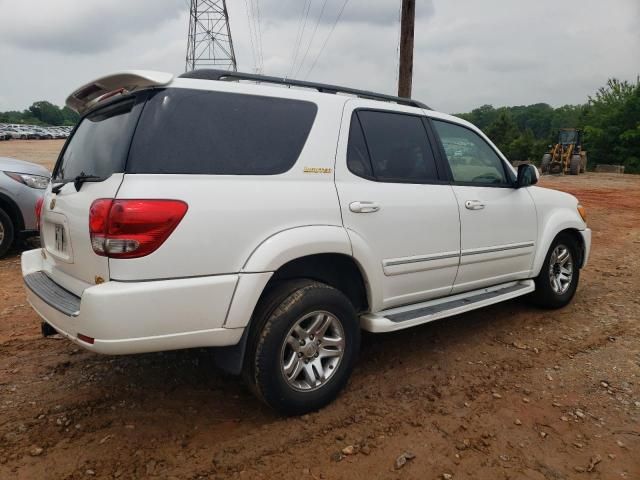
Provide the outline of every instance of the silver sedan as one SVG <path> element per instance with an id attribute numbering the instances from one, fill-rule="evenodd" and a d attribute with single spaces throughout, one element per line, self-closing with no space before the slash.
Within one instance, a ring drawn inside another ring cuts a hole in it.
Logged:
<path id="1" fill-rule="evenodd" d="M 3 257 L 16 240 L 38 234 L 38 228 L 35 209 L 38 201 L 42 196 L 49 182 L 50 174 L 48 170 L 40 165 L 5 157 L 0 157 L 0 258 Z"/>

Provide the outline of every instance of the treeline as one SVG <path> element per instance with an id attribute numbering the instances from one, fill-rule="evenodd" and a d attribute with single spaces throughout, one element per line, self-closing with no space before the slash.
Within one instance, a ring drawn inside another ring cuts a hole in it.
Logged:
<path id="1" fill-rule="evenodd" d="M 566 105 L 556 109 L 545 103 L 523 106 L 505 107 L 495 108 L 490 105 L 484 105 L 468 113 L 456 115 L 468 120 L 483 130 L 510 160 L 528 160 L 538 163 L 550 144 L 557 143 L 557 136 L 559 128 L 579 128 L 584 130 L 584 148 L 588 153 L 588 161 L 591 168 L 595 163 L 625 165 L 625 173 L 640 173 L 640 78 L 634 83 L 610 79 L 605 87 L 601 88 L 582 105 Z"/>
<path id="2" fill-rule="evenodd" d="M 61 108 L 47 101 L 39 101 L 33 103 L 28 109 L 21 111 L 14 111 L 0 112 L 0 123 L 16 124 L 39 125 L 51 126 L 74 125 L 79 119 L 79 115 L 75 112 L 67 107 Z"/>

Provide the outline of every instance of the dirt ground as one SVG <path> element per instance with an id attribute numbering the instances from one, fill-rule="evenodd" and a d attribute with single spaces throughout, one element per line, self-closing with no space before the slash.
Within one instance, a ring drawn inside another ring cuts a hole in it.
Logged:
<path id="1" fill-rule="evenodd" d="M 281 418 L 259 403 L 235 378 L 225 376 L 214 369 L 211 355 L 206 349 L 110 358 L 89 353 L 64 340 L 40 338 L 38 317 L 25 302 L 17 251 L 0 262 L 0 479 L 150 478 L 379 479 L 640 479 L 640 252 L 640 176 L 588 174 L 578 177 L 544 178 L 541 184 L 576 194 L 586 207 L 594 234 L 592 255 L 573 303 L 560 311 L 542 311 L 518 300 L 393 334 L 365 335 L 359 363 L 345 392 L 325 410 L 298 418 Z M 11 142 L 0 143 L 0 153 L 50 164 L 61 142 Z M 397 458 L 407 451 L 406 464 L 396 469 Z"/>

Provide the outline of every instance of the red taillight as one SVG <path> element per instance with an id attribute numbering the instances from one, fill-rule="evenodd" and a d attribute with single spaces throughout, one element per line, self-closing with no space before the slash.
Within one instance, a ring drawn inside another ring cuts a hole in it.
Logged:
<path id="1" fill-rule="evenodd" d="M 43 197 L 39 197 L 36 202 L 35 206 L 35 210 L 36 224 L 38 230 L 40 230 L 40 224 L 43 205 L 44 199 Z"/>
<path id="2" fill-rule="evenodd" d="M 90 208 L 89 221 L 89 226 L 92 248 L 96 254 L 113 258 L 136 258 L 148 255 L 160 247 L 177 226 L 184 216 L 188 208 L 186 203 L 176 200 L 130 200 L 98 199 L 93 202 Z"/>

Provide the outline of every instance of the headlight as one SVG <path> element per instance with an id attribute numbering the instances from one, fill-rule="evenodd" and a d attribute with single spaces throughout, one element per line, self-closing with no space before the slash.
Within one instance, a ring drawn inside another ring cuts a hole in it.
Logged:
<path id="1" fill-rule="evenodd" d="M 19 173 L 11 172 L 3 172 L 8 176 L 14 180 L 35 189 L 46 189 L 49 182 L 49 177 L 42 176 L 36 175 Z"/>
<path id="2" fill-rule="evenodd" d="M 582 219 L 585 223 L 585 225 L 587 220 L 586 209 L 580 204 L 578 204 L 577 209 L 577 210 L 580 215 Z"/>

